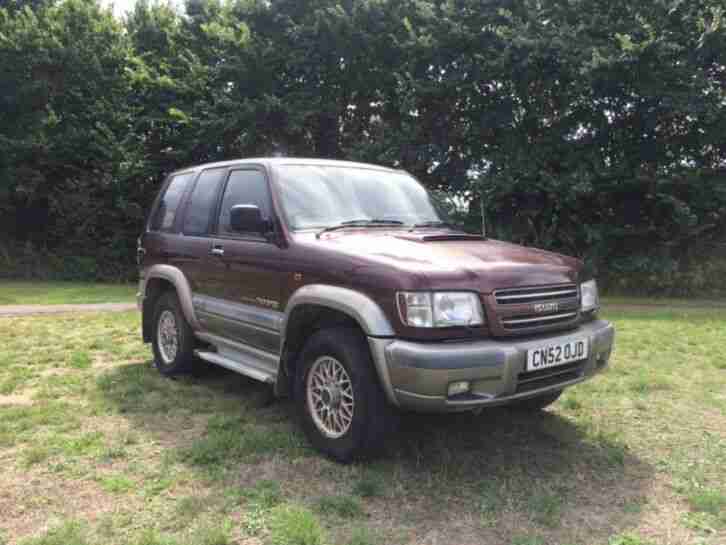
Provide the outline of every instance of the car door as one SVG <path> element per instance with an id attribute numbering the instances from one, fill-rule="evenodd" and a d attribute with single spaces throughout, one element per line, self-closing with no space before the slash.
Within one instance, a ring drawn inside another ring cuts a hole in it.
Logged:
<path id="1" fill-rule="evenodd" d="M 183 218 L 179 227 L 181 234 L 179 241 L 180 250 L 174 260 L 174 264 L 181 269 L 189 283 L 195 304 L 195 311 L 200 296 L 210 296 L 211 292 L 209 275 L 206 271 L 208 259 L 213 242 L 213 229 L 219 195 L 222 185 L 225 181 L 228 168 L 224 167 L 204 169 L 198 177 L 183 206 Z"/>
<path id="2" fill-rule="evenodd" d="M 192 171 L 177 173 L 171 176 L 166 182 L 156 201 L 145 231 L 141 236 L 139 242 L 138 257 L 147 266 L 158 264 L 175 264 L 180 252 L 178 232 L 181 215 L 178 211 L 196 174 Z"/>
<path id="3" fill-rule="evenodd" d="M 276 225 L 268 181 L 263 168 L 244 167 L 230 169 L 220 201 L 211 250 L 206 266 L 208 294 L 202 301 L 201 313 L 211 333 L 277 354 L 280 348 L 280 327 L 282 315 L 279 307 L 282 275 L 280 270 L 281 250 L 276 242 L 277 238 L 258 232 L 240 232 L 233 230 L 230 224 L 230 209 L 236 205 L 255 205 L 259 208 L 264 219 L 270 220 L 270 225 Z"/>

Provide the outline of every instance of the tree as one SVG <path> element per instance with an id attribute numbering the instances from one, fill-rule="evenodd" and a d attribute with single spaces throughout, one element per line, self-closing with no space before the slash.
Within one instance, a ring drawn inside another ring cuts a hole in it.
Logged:
<path id="1" fill-rule="evenodd" d="M 51 248 L 61 243 L 73 255 L 84 255 L 91 240 L 102 240 L 113 248 L 105 249 L 117 258 L 127 252 L 128 243 L 124 233 L 117 233 L 108 221 L 109 216 L 118 215 L 126 219 L 124 188 L 121 173 L 128 155 L 126 137 L 130 128 L 126 96 L 128 84 L 125 74 L 131 51 L 120 24 L 93 0 L 67 0 L 57 5 L 44 7 L 35 11 L 27 8 L 13 12 L 0 9 L 0 57 L 3 68 L 0 116 L 0 189 L 2 196 L 2 229 L 18 242 Z"/>

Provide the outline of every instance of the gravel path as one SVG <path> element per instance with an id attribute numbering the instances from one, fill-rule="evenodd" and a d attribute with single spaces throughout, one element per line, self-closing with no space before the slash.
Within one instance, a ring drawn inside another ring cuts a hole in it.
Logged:
<path id="1" fill-rule="evenodd" d="M 0 316 L 19 316 L 39 314 L 73 313 L 78 312 L 119 312 L 133 310 L 137 308 L 135 303 L 102 303 L 98 304 L 68 304 L 46 305 L 18 305 L 0 306 Z"/>

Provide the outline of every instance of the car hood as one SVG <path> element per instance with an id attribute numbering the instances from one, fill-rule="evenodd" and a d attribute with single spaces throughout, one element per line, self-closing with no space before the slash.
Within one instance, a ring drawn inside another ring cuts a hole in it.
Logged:
<path id="1" fill-rule="evenodd" d="M 312 234 L 302 235 L 304 244 L 347 256 L 353 261 L 353 274 L 365 274 L 375 269 L 378 277 L 384 268 L 400 276 L 409 275 L 416 278 L 415 289 L 465 289 L 488 293 L 496 289 L 508 287 L 533 286 L 575 282 L 582 266 L 581 260 L 550 252 L 472 235 L 441 230 L 424 230 L 412 232 L 396 229 L 349 229 L 343 231 L 324 233 L 319 240 Z"/>

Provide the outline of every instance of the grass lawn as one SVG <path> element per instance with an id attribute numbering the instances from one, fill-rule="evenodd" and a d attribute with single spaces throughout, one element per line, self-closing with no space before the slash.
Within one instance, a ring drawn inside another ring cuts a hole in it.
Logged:
<path id="1" fill-rule="evenodd" d="M 0 280 L 0 305 L 34 305 L 105 303 L 113 303 L 134 302 L 137 285 L 95 283 L 89 282 L 52 282 Z"/>
<path id="2" fill-rule="evenodd" d="M 0 543 L 31 545 L 227 545 L 300 545 L 441 544 L 568 545 L 725 544 L 726 540 L 726 326 L 723 309 L 637 308 L 608 311 L 617 328 L 616 351 L 609 372 L 567 392 L 551 409 L 528 418 L 499 409 L 476 416 L 406 416 L 381 459 L 364 464 L 338 465 L 311 451 L 294 422 L 294 409 L 288 401 L 267 405 L 263 386 L 220 369 L 176 380 L 161 378 L 150 366 L 150 349 L 140 342 L 138 313 L 1 318 L 0 332 Z"/>
<path id="3" fill-rule="evenodd" d="M 702 308 L 706 309 L 717 308 L 726 308 L 726 300 L 722 297 L 698 298 L 683 298 L 659 297 L 637 298 L 622 296 L 611 295 L 602 297 L 602 304 L 606 307 L 626 306 L 631 307 L 635 305 L 640 306 L 656 306 L 674 308 Z"/>

